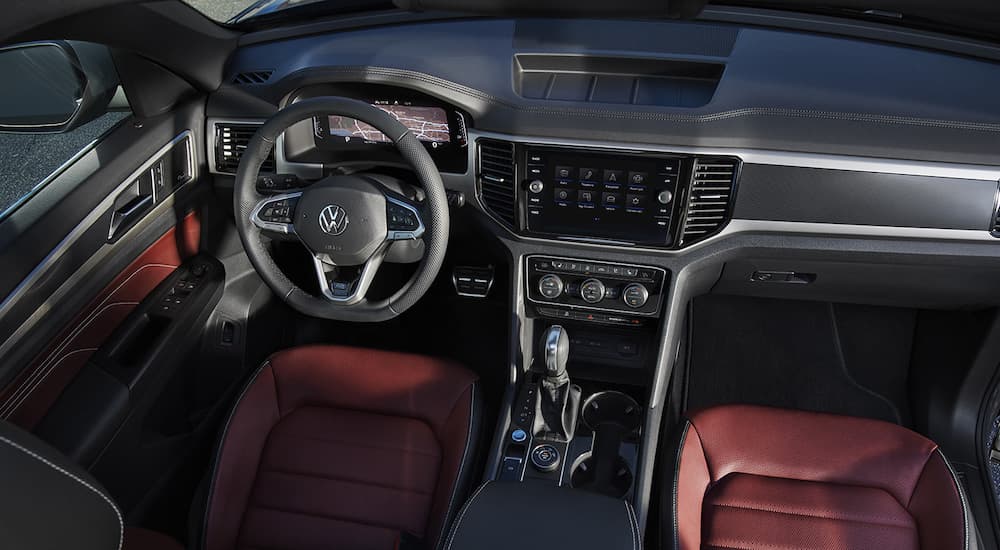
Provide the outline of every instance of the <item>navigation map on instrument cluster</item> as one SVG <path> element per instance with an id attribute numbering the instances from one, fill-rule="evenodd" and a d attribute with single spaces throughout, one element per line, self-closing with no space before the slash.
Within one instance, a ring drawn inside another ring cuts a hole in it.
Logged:
<path id="1" fill-rule="evenodd" d="M 447 115 L 444 109 L 436 107 L 425 107 L 394 105 L 374 105 L 392 115 L 412 132 L 421 141 L 436 143 L 448 143 L 450 139 L 450 131 Z M 329 135 L 344 137 L 347 141 L 362 139 L 367 142 L 389 142 L 388 138 L 369 124 L 344 116 L 333 115 L 329 117 Z"/>

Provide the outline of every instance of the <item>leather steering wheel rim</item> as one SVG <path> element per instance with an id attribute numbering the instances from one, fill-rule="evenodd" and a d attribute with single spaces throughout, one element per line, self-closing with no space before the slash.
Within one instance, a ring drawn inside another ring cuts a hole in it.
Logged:
<path id="1" fill-rule="evenodd" d="M 235 180 L 234 205 L 236 224 L 242 243 L 253 266 L 269 287 L 292 308 L 304 314 L 325 319 L 361 322 L 378 322 L 394 318 L 415 304 L 430 288 L 442 266 L 447 248 L 450 222 L 446 192 L 439 173 L 429 154 L 417 138 L 393 116 L 364 102 L 340 97 L 317 97 L 296 102 L 280 110 L 260 127 L 249 143 L 241 158 Z M 272 258 L 266 245 L 264 232 L 252 220 L 256 208 L 268 197 L 257 192 L 256 181 L 262 164 L 274 147 L 278 136 L 295 123 L 325 115 L 339 115 L 362 121 L 381 131 L 396 147 L 412 168 L 423 188 L 426 199 L 420 204 L 423 227 L 424 256 L 411 280 L 390 297 L 373 302 L 366 298 L 349 305 L 334 302 L 307 292 L 288 279 Z"/>

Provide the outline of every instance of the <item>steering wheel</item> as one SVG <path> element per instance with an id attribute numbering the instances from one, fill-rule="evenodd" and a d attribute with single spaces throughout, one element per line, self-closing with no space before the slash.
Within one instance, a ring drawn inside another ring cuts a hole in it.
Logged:
<path id="1" fill-rule="evenodd" d="M 415 304 L 431 286 L 444 260 L 449 234 L 449 213 L 445 189 L 435 165 L 424 147 L 412 133 L 391 115 L 366 103 L 341 97 L 319 97 L 297 102 L 279 111 L 262 125 L 250 141 L 241 158 L 235 181 L 234 202 L 238 232 L 252 265 L 273 291 L 295 310 L 314 317 L 344 321 L 377 322 L 394 318 Z M 336 175 L 327 177 L 301 190 L 278 195 L 263 195 L 257 192 L 256 183 L 261 165 L 273 148 L 279 135 L 296 122 L 328 115 L 340 115 L 367 123 L 384 134 L 393 143 L 412 168 L 423 188 L 424 200 L 419 200 L 419 193 L 409 193 L 388 181 L 392 179 L 361 175 Z M 415 273 L 404 286 L 389 298 L 373 301 L 366 296 L 376 273 L 394 244 L 422 239 L 424 253 Z M 266 239 L 299 239 L 311 255 L 321 294 L 316 296 L 300 288 L 283 273 L 269 253 Z"/>

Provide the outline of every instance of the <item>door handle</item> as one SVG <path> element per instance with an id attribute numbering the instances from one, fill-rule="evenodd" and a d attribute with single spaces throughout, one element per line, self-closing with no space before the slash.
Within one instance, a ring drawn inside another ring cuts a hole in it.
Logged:
<path id="1" fill-rule="evenodd" d="M 148 212 L 152 209 L 154 201 L 152 178 L 148 170 L 137 178 L 122 192 L 116 198 L 113 205 L 111 221 L 108 236 L 108 241 L 113 242 L 138 221 Z"/>

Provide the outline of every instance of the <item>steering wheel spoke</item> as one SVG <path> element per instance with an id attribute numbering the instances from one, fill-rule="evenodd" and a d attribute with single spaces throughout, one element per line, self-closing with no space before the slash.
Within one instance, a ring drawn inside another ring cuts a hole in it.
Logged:
<path id="1" fill-rule="evenodd" d="M 387 242 L 421 239 L 425 231 L 421 209 L 417 203 L 396 195 L 387 194 L 385 196 L 386 202 Z"/>
<path id="2" fill-rule="evenodd" d="M 282 236 L 295 235 L 294 220 L 297 204 L 303 192 L 290 193 L 265 197 L 253 209 L 250 217 L 253 224 L 265 232 Z"/>
<path id="3" fill-rule="evenodd" d="M 385 258 L 389 243 L 387 242 L 376 250 L 366 262 L 357 266 L 337 266 L 326 254 L 313 254 L 312 258 L 321 293 L 323 297 L 332 302 L 342 305 L 352 305 L 364 300 L 373 280 Z"/>

